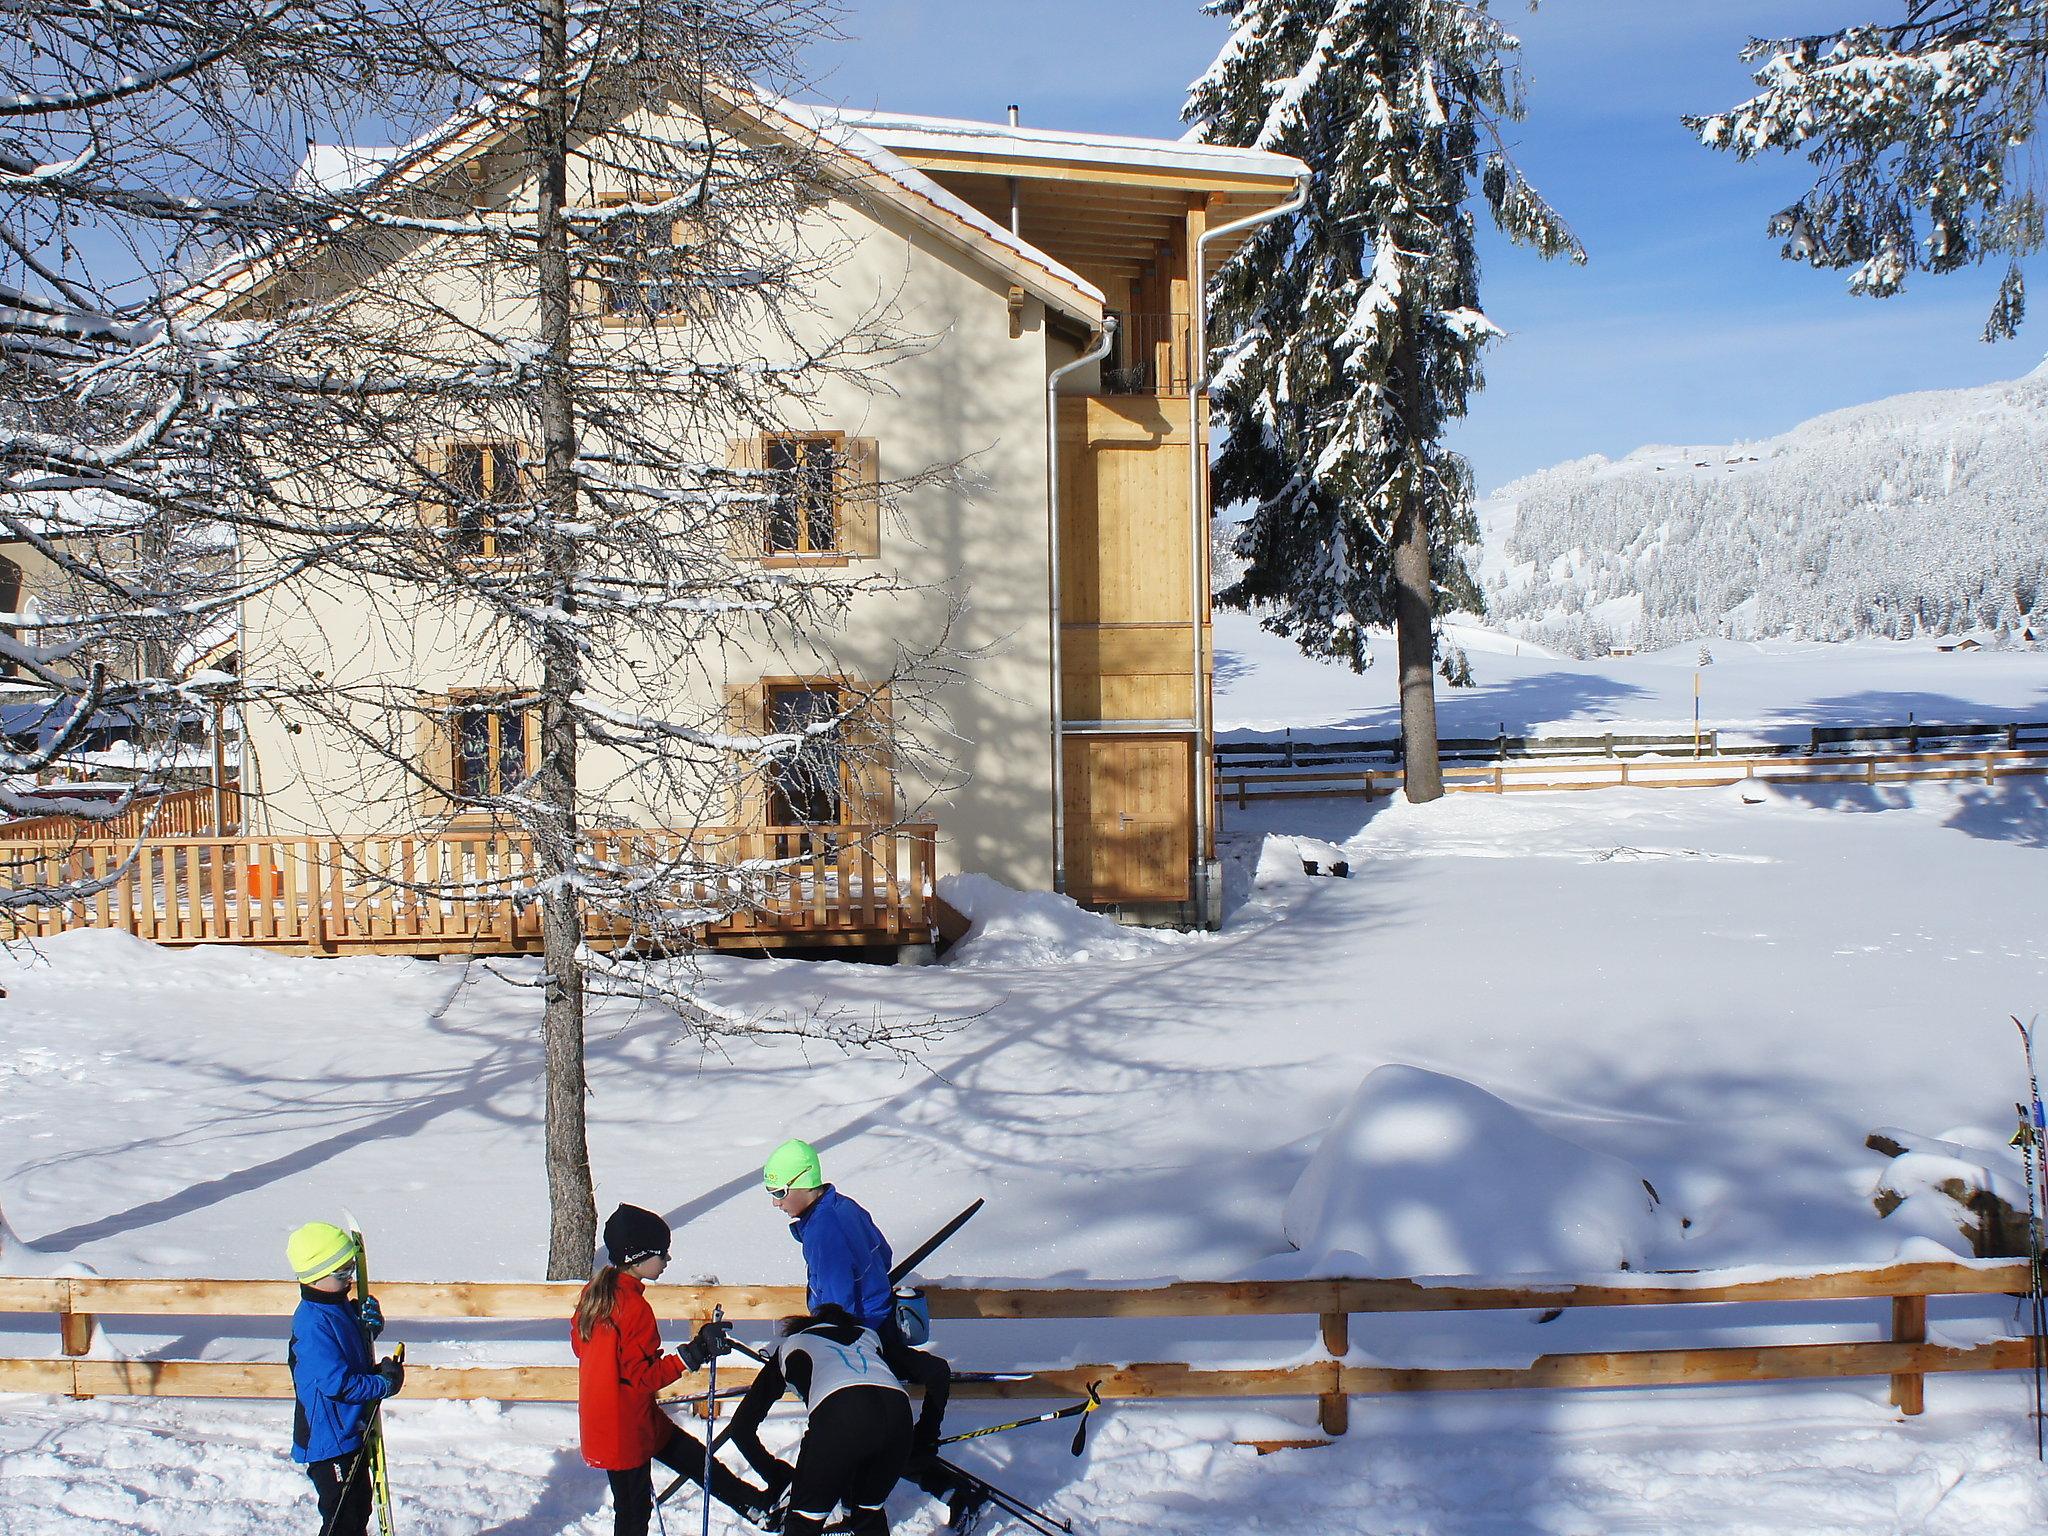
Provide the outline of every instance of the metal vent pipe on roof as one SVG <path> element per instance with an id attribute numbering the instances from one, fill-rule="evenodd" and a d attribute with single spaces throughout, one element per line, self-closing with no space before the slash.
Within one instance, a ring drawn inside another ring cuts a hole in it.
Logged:
<path id="1" fill-rule="evenodd" d="M 1021 238 L 1021 181 L 1015 176 L 1009 178 L 1010 208 L 1010 228 L 1013 235 Z M 1020 105 L 1012 103 L 1007 108 L 1009 126 L 1013 128 L 1019 126 L 1020 114 Z"/>

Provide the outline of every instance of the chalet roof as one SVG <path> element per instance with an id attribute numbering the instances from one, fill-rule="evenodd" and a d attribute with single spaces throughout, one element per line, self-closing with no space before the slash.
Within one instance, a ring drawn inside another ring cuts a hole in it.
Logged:
<path id="1" fill-rule="evenodd" d="M 726 102 L 733 121 L 787 142 L 815 149 L 846 187 L 901 211 L 926 226 L 944 242 L 1000 272 L 1052 308 L 1091 328 L 1101 325 L 1105 296 L 1100 289 L 944 188 L 853 123 L 790 102 L 734 93 Z M 299 175 L 310 183 L 335 187 L 391 180 L 426 181 L 494 148 L 518 129 L 518 113 L 463 110 L 414 143 L 389 149 L 312 145 Z M 216 303 L 260 287 L 273 270 L 269 254 L 254 251 L 202 278 L 191 294 L 199 304 Z"/>
<path id="2" fill-rule="evenodd" d="M 1245 180 L 1290 185 L 1309 170 L 1304 163 L 1288 155 L 1195 142 L 1090 133 L 901 113 L 839 109 L 833 115 L 897 153 L 937 152 L 957 157 L 982 156 L 997 160 L 1034 162 L 1049 167 L 1061 164 L 1167 172 L 1207 184 Z"/>

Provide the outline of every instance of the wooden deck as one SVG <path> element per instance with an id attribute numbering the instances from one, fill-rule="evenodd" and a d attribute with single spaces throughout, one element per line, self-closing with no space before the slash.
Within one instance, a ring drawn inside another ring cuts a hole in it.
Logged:
<path id="1" fill-rule="evenodd" d="M 310 953 L 504 954 L 539 950 L 542 910 L 529 897 L 537 881 L 531 841 L 519 833 L 479 830 L 416 836 L 173 838 L 17 841 L 0 846 L 0 889 L 90 883 L 93 893 L 61 906 L 30 907 L 15 913 L 14 937 L 42 937 L 77 928 L 110 928 L 171 946 L 223 943 L 295 949 Z M 593 833 L 586 839 L 590 859 L 618 879 L 644 886 L 631 914 L 591 911 L 589 941 L 600 949 L 658 930 L 690 943 L 739 948 L 922 944 L 934 940 L 934 825 L 893 827 L 647 829 Z"/>

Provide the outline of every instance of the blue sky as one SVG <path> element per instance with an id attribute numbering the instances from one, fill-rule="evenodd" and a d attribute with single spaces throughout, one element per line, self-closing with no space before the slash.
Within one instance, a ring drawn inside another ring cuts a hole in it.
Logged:
<path id="1" fill-rule="evenodd" d="M 1903 391 L 1983 383 L 2025 374 L 2042 357 L 2041 320 L 1995 348 L 1978 340 L 1997 277 L 1991 271 L 1918 279 L 1900 298 L 1851 299 L 1840 276 L 1782 262 L 1763 224 L 1803 186 L 1800 161 L 1737 162 L 1694 145 L 1678 116 L 1733 105 L 1751 89 L 1738 51 L 1752 34 L 1807 30 L 1896 15 L 1898 0 L 1712 0 L 1550 0 L 1533 16 L 1513 2 L 1496 8 L 1524 38 L 1530 113 L 1518 131 L 1518 159 L 1589 246 L 1590 265 L 1572 269 L 1490 241 L 1481 289 L 1488 313 L 1511 333 L 1488 360 L 1488 386 L 1457 433 L 1484 490 L 1541 466 L 1595 452 L 1615 456 L 1650 442 L 1716 443 L 1769 436 L 1819 412 Z M 1081 130 L 1175 136 L 1185 85 L 1208 65 L 1226 32 L 1191 0 L 847 0 L 846 41 L 816 51 L 824 95 L 848 104 L 997 120 L 1016 101 L 1028 122 Z"/>

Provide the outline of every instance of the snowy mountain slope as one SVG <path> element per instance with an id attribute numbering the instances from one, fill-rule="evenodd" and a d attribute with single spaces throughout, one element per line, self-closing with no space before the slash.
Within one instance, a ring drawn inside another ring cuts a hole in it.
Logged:
<path id="1" fill-rule="evenodd" d="M 1648 446 L 1615 461 L 1595 455 L 1536 473 L 1505 487 L 1480 509 L 1486 538 L 1479 563 L 1491 620 L 1523 636 L 1583 657 L 1619 646 L 1647 648 L 1703 636 L 1830 640 L 1971 630 L 2048 632 L 2048 364 L 2017 381 L 1979 388 L 1899 396 L 1819 416 L 1778 437 L 1745 446 Z"/>

